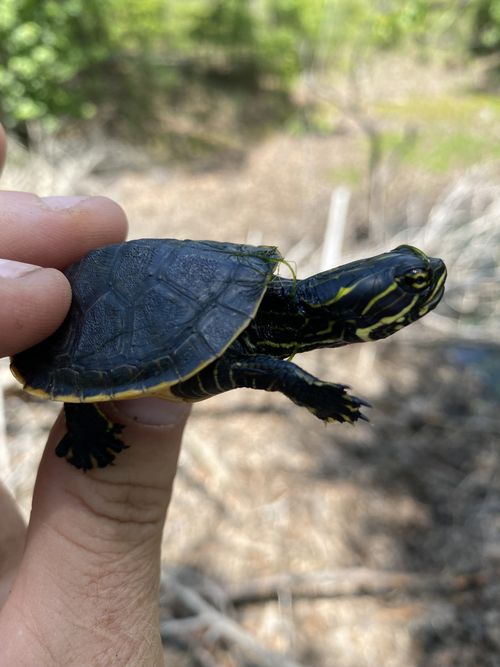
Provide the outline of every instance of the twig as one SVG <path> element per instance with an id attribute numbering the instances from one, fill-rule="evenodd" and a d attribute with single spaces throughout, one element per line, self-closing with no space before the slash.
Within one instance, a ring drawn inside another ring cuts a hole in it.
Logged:
<path id="1" fill-rule="evenodd" d="M 221 638 L 236 645 L 247 654 L 260 661 L 261 667 L 303 667 L 292 659 L 264 648 L 248 633 L 237 623 L 220 612 L 206 601 L 194 590 L 181 584 L 169 576 L 165 585 L 166 589 L 172 592 L 184 606 L 196 615 L 195 619 L 191 618 L 187 619 L 166 621 L 161 624 L 161 630 L 162 638 L 175 637 L 188 631 L 194 631 L 198 632 L 203 629 L 212 637 Z"/>
<path id="2" fill-rule="evenodd" d="M 344 239 L 347 216 L 350 198 L 350 190 L 345 186 L 339 186 L 333 190 L 331 197 L 329 213 L 324 236 L 321 260 L 319 270 L 324 271 L 340 263 L 342 256 L 342 250 Z"/>
<path id="3" fill-rule="evenodd" d="M 227 592 L 229 600 L 234 606 L 267 601 L 277 598 L 281 591 L 286 591 L 294 598 L 313 599 L 368 595 L 379 596 L 397 593 L 410 595 L 430 593 L 451 594 L 484 586 L 490 577 L 487 573 L 439 574 L 396 572 L 387 572 L 363 568 L 300 574 L 284 573 L 231 586 Z"/>
<path id="4" fill-rule="evenodd" d="M 219 667 L 215 660 L 207 650 L 202 647 L 198 646 L 193 646 L 193 653 L 196 659 L 202 667 Z"/>

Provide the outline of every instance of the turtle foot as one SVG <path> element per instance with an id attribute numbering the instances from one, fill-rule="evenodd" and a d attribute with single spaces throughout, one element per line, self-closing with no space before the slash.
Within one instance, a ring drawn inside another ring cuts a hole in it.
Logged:
<path id="1" fill-rule="evenodd" d="M 71 464 L 77 468 L 85 471 L 97 467 L 103 468 L 113 463 L 116 455 L 127 448 L 119 436 L 124 427 L 120 424 L 116 424 L 109 420 L 95 404 L 70 404 L 66 403 L 64 407 L 67 427 L 68 431 L 60 441 L 55 450 L 56 455 L 67 460 Z"/>

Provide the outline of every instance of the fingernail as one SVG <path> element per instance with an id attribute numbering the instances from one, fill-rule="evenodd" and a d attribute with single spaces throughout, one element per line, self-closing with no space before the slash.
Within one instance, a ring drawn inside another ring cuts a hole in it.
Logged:
<path id="1" fill-rule="evenodd" d="M 127 418 L 139 423 L 147 425 L 162 426 L 171 426 L 185 421 L 191 409 L 191 405 L 183 402 L 176 402 L 150 397 L 130 400 L 118 401 L 113 402 L 113 407 Z"/>
<path id="2" fill-rule="evenodd" d="M 47 206 L 49 208 L 53 210 L 65 210 L 69 209 L 90 198 L 87 196 L 48 196 L 41 199 Z"/>
<path id="3" fill-rule="evenodd" d="M 41 269 L 40 266 L 4 259 L 0 259 L 0 278 L 17 278 L 22 277 L 28 274 Z"/>

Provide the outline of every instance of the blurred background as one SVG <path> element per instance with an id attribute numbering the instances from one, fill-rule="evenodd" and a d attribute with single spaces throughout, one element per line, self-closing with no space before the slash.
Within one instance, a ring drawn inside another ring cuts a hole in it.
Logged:
<path id="1" fill-rule="evenodd" d="M 67 0 L 2 0 L 0 4 L 0 116 L 11 137 L 3 187 L 41 194 L 103 194 L 118 200 L 128 213 L 132 237 L 153 236 L 221 240 L 276 245 L 302 276 L 409 241 L 446 261 L 449 272 L 447 293 L 436 312 L 384 342 L 306 354 L 297 363 L 326 379 L 347 384 L 373 404 L 370 424 L 325 426 L 278 395 L 239 390 L 196 406 L 186 434 L 175 494 L 165 535 L 162 625 L 169 667 L 487 667 L 500 665 L 500 151 L 500 0 Z M 0 467 L 8 484 L 28 514 L 33 478 L 45 438 L 59 407 L 24 396 L 3 367 Z"/>

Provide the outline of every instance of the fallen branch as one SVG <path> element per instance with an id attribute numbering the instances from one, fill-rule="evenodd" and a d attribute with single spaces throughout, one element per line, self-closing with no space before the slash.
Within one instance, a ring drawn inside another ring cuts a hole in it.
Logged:
<path id="1" fill-rule="evenodd" d="M 383 596 L 393 594 L 417 595 L 430 593 L 451 594 L 482 587 L 492 578 L 492 573 L 438 574 L 395 572 L 387 572 L 365 568 L 297 574 L 284 573 L 230 586 L 227 590 L 228 601 L 235 606 L 278 599 L 281 593 L 285 593 L 295 599 L 313 599 L 368 595 L 375 596 Z"/>
<path id="2" fill-rule="evenodd" d="M 263 667 L 303 667 L 290 658 L 276 653 L 264 648 L 234 620 L 226 616 L 210 604 L 198 593 L 194 590 L 169 577 L 165 583 L 165 588 L 195 616 L 182 619 L 175 619 L 166 621 L 161 624 L 161 634 L 163 639 L 175 637 L 188 633 L 196 633 L 203 632 L 209 635 L 212 640 L 221 639 L 236 645 L 247 655 L 259 660 L 259 664 Z"/>

